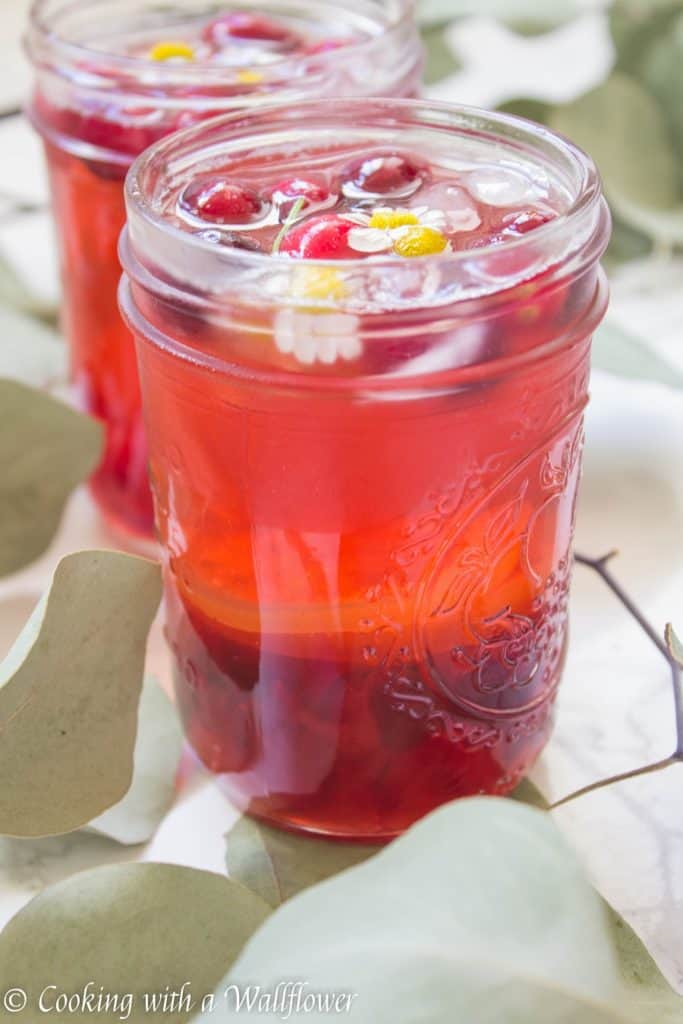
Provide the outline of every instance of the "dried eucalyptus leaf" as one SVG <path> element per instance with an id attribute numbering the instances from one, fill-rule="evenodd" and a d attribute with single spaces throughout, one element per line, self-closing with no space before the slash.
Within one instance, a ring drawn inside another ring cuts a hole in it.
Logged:
<path id="1" fill-rule="evenodd" d="M 51 586 L 0 667 L 0 834 L 18 837 L 37 837 L 73 832 L 122 800 L 131 785 L 139 700 L 142 685 L 146 638 L 161 598 L 160 567 L 154 563 L 113 552 L 81 552 L 64 558 L 58 565 Z"/>
<path id="2" fill-rule="evenodd" d="M 98 464 L 103 441 L 102 428 L 97 422 L 78 413 L 46 394 L 14 381 L 0 380 L 0 577 L 16 571 L 32 561 L 45 551 L 58 528 L 67 499 L 72 491 Z"/>
<path id="3" fill-rule="evenodd" d="M 683 388 L 683 374 L 674 366 L 668 363 L 645 342 L 608 319 L 601 326 L 594 337 L 592 362 L 594 367 L 627 379 L 646 380 L 664 384 L 673 388 Z"/>
<path id="4" fill-rule="evenodd" d="M 229 875 L 263 898 L 269 905 L 276 907 L 298 893 L 368 859 L 378 852 L 379 846 L 333 841 L 303 836 L 272 828 L 247 817 L 242 817 L 227 835 L 227 865 Z"/>
<path id="5" fill-rule="evenodd" d="M 676 157 L 662 112 L 658 104 L 636 80 L 623 73 L 613 73 L 605 83 L 569 104 L 555 108 L 550 119 L 551 127 L 568 136 L 594 156 L 603 177 L 606 194 L 620 212 L 636 207 L 654 211 L 673 208 L 679 202 L 678 171 Z"/>
<path id="6" fill-rule="evenodd" d="M 183 743 L 183 737 L 179 719 L 176 709 L 155 679 L 151 677 L 145 680 L 138 712 L 138 731 L 135 749 L 133 781 L 127 794 L 121 802 L 90 823 L 88 830 L 112 839 L 124 846 L 145 843 L 153 836 L 172 804 L 175 792 L 175 781 Z"/>
<path id="7" fill-rule="evenodd" d="M 178 1024 L 189 1019 L 201 1006 L 202 997 L 211 992 L 254 932 L 271 911 L 258 897 L 223 876 L 188 868 L 158 864 L 130 864 L 96 868 L 48 888 L 13 918 L 0 935 L 0 992 L 18 988 L 27 992 L 28 1020 L 44 1019 L 39 1010 L 39 994 L 48 988 L 47 997 L 53 1005 L 58 992 L 83 993 L 89 983 L 93 992 L 119 997 L 118 1012 L 87 1010 L 78 1016 L 97 1022 L 124 1019 L 134 1024 Z M 144 997 L 182 990 L 182 985 L 194 1006 L 164 1011 L 162 1003 L 148 1010 Z"/>
<path id="8" fill-rule="evenodd" d="M 53 330 L 40 321 L 0 306 L 0 336 L 2 340 L 0 347 L 0 378 L 13 379 L 34 387 L 44 388 L 63 383 L 67 377 L 67 352 L 65 344 Z"/>
<path id="9" fill-rule="evenodd" d="M 678 664 L 683 668 L 683 644 L 677 635 L 672 625 L 670 623 L 666 629 L 666 641 L 671 655 Z"/>
<path id="10" fill-rule="evenodd" d="M 272 990 L 279 979 L 304 978 L 309 992 L 355 993 L 348 1019 L 376 1024 L 400 1024 L 418 1021 L 466 1021 L 471 1024 L 619 1024 L 632 1019 L 623 1006 L 623 983 L 602 901 L 588 883 L 574 855 L 547 814 L 512 801 L 489 798 L 460 801 L 440 809 L 370 860 L 301 894 L 284 904 L 253 938 L 218 991 L 215 1012 L 202 1018 L 209 1024 L 234 1018 L 234 989 L 224 998 L 228 985 L 257 984 Z M 291 1017 L 321 1024 L 330 1015 L 315 1011 Z"/>

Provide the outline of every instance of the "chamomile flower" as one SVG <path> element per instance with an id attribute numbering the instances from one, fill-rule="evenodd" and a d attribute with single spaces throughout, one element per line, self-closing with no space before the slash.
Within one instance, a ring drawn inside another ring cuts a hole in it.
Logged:
<path id="1" fill-rule="evenodd" d="M 349 361 L 359 357 L 363 351 L 359 333 L 360 320 L 356 315 L 340 312 L 334 312 L 309 306 L 287 307 L 279 311 L 275 318 L 274 333 L 276 346 L 281 353 L 291 355 L 301 363 L 309 366 L 319 362 L 325 365 L 332 365 L 339 359 Z M 344 298 L 347 293 L 346 285 L 338 272 L 328 268 L 302 268 L 294 277 L 291 293 L 294 297 L 311 302 L 320 301 L 336 302 Z"/>
<path id="2" fill-rule="evenodd" d="M 446 215 L 441 211 L 420 207 L 412 209 L 395 209 L 387 207 L 379 207 L 370 216 L 354 212 L 354 219 L 359 224 L 348 233 L 348 244 L 355 251 L 368 254 L 391 252 L 405 256 L 434 254 L 446 251 L 450 247 L 444 231 L 447 225 Z"/>

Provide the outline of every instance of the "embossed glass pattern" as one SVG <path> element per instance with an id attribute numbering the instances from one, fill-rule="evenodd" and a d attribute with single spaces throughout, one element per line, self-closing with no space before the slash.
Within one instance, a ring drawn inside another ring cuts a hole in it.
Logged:
<path id="1" fill-rule="evenodd" d="M 604 312 L 607 291 L 598 264 L 608 233 L 608 218 L 592 163 L 567 143 L 516 119 L 415 102 L 359 104 L 341 112 L 324 103 L 287 113 L 267 111 L 237 124 L 229 119 L 173 140 L 139 162 L 129 180 L 129 229 L 121 247 L 128 275 L 122 290 L 123 310 L 136 333 L 159 528 L 165 551 L 168 638 L 174 653 L 178 698 L 190 743 L 240 806 L 276 824 L 338 836 L 384 838 L 400 832 L 433 807 L 456 796 L 510 791 L 528 771 L 548 739 L 567 642 L 567 607 L 592 333 Z M 384 309 L 354 313 L 362 353 L 356 361 L 330 366 L 287 364 L 272 339 L 288 290 L 267 292 L 276 260 L 260 253 L 217 252 L 173 226 L 156 204 L 174 178 L 215 148 L 288 133 L 305 115 L 309 141 L 316 131 L 392 133 L 450 136 L 455 147 L 473 140 L 498 154 L 522 149 L 565 183 L 571 195 L 566 213 L 505 251 L 484 248 L 417 261 L 374 260 L 353 268 L 366 287 L 373 274 L 384 283 Z M 428 298 L 414 298 L 424 272 L 433 286 Z"/>

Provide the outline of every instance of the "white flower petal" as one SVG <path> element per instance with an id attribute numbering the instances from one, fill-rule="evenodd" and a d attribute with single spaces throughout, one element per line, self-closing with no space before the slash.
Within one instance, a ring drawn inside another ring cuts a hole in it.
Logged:
<path id="1" fill-rule="evenodd" d="M 433 228 L 433 229 L 443 231 L 447 225 L 447 214 L 440 210 L 426 210 L 420 217 L 420 221 L 421 225 Z"/>
<path id="2" fill-rule="evenodd" d="M 372 253 L 385 251 L 391 247 L 391 239 L 388 233 L 384 230 L 372 228 L 353 228 L 349 233 L 347 237 L 348 243 L 351 248 L 357 251 L 367 253 Z"/>
<path id="3" fill-rule="evenodd" d="M 295 342 L 294 349 L 294 355 L 302 364 L 311 365 L 315 362 L 317 354 L 317 341 L 314 335 L 308 332 L 301 332 L 298 336 Z"/>
<path id="4" fill-rule="evenodd" d="M 317 344 L 317 356 L 321 363 L 328 365 L 333 365 L 337 358 L 338 339 L 335 336 L 319 337 Z"/>
<path id="5" fill-rule="evenodd" d="M 284 354 L 291 354 L 294 350 L 295 341 L 298 333 L 298 316 L 294 310 L 286 309 L 278 313 L 275 319 L 274 330 L 275 343 L 278 350 Z"/>
<path id="6" fill-rule="evenodd" d="M 343 337 L 338 340 L 338 354 L 343 360 L 350 361 L 358 357 L 363 353 L 362 344 L 358 333 L 354 332 Z"/>

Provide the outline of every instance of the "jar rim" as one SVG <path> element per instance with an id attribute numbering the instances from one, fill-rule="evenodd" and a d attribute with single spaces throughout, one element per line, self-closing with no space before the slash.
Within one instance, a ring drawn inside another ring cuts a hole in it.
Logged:
<path id="1" fill-rule="evenodd" d="M 542 270 L 558 276 L 576 274 L 601 258 L 609 237 L 609 215 L 602 192 L 601 179 L 593 160 L 571 141 L 538 124 L 513 115 L 429 100 L 355 99 L 306 101 L 293 108 L 279 104 L 219 117 L 162 140 L 135 161 L 125 183 L 128 221 L 122 244 L 123 267 L 135 279 L 138 269 L 155 278 L 174 246 L 225 273 L 225 281 L 240 270 L 245 274 L 244 287 L 248 288 L 250 275 L 256 278 L 273 271 L 294 272 L 303 266 L 333 270 L 363 276 L 397 274 L 420 267 L 452 275 L 501 253 L 555 255 Z M 309 140 L 316 117 L 333 126 L 343 117 L 367 127 L 389 122 L 396 128 L 396 139 L 400 139 L 400 123 L 474 134 L 479 138 L 504 139 L 518 145 L 527 144 L 559 161 L 573 176 L 573 192 L 569 209 L 547 223 L 502 245 L 492 242 L 474 250 L 464 250 L 403 260 L 393 255 L 340 261 L 315 259 L 288 260 L 270 253 L 215 246 L 212 242 L 181 229 L 159 213 L 150 194 L 150 182 L 155 174 L 167 182 L 176 163 L 196 164 L 202 151 L 235 137 L 247 148 L 251 134 L 296 122 Z M 536 266 L 535 273 L 462 292 L 462 299 L 478 299 L 503 293 L 513 286 L 538 275 L 538 262 L 529 261 L 529 266 Z M 182 284 L 174 279 L 171 286 L 183 290 Z M 155 261 L 153 249 L 164 256 Z M 417 304 L 424 310 L 434 303 Z M 257 299 L 265 301 L 261 289 Z"/>
<path id="2" fill-rule="evenodd" d="M 52 57 L 48 62 L 69 78 L 68 70 L 88 61 L 87 88 L 96 88 L 98 75 L 97 62 L 106 63 L 107 73 L 102 75 L 102 85 L 108 86 L 113 74 L 120 76 L 120 84 L 138 82 L 150 70 L 150 61 L 144 57 L 113 53 L 70 40 L 59 31 L 59 19 L 79 8 L 96 10 L 100 0 L 33 0 L 29 15 L 29 26 L 25 42 L 28 54 L 35 64 L 43 63 L 46 47 Z M 382 32 L 353 41 L 350 46 L 311 55 L 297 55 L 258 68 L 265 75 L 262 82 L 245 85 L 243 90 L 230 98 L 240 102 L 263 95 L 264 103 L 273 103 L 271 88 L 298 80 L 303 88 L 288 90 L 290 100 L 305 96 L 304 87 L 345 65 L 351 52 L 355 57 L 373 59 L 385 45 L 391 49 L 392 39 L 397 42 L 400 51 L 402 41 L 417 42 L 417 31 L 415 21 L 415 0 L 391 0 L 387 21 L 381 24 Z M 197 83 L 203 85 L 234 84 L 234 68 L 199 60 L 180 64 L 162 61 L 153 66 L 160 89 Z M 340 0 L 331 6 L 337 9 L 346 7 L 352 13 L 352 0 Z M 243 6 L 253 5 L 262 8 L 261 0 L 243 0 Z M 266 6 L 283 3 L 288 0 L 266 0 Z M 163 97 L 157 97 L 160 107 L 169 104 Z M 192 106 L 192 97 L 184 97 L 183 102 Z M 216 107 L 225 109 L 225 100 L 221 100 Z M 205 102 L 200 90 L 198 99 Z"/>

